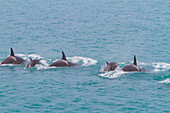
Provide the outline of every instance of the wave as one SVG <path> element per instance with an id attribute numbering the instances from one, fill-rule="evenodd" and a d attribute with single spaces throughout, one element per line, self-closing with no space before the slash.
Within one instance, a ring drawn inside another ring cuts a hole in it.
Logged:
<path id="1" fill-rule="evenodd" d="M 170 69 L 170 64 L 162 62 L 157 62 L 159 63 L 153 62 L 155 63 L 152 63 L 153 68 L 154 66 L 154 71 L 157 72 L 162 71 L 166 71 Z"/>
<path id="2" fill-rule="evenodd" d="M 54 68 L 56 67 L 49 67 L 49 63 L 48 65 L 47 60 L 42 60 L 39 62 L 41 63 L 35 66 L 37 69 L 38 70 L 44 70 Z M 48 60 L 50 60 L 49 58 Z"/>
<path id="3" fill-rule="evenodd" d="M 72 57 L 67 57 L 68 60 L 74 63 L 76 63 L 80 64 L 81 62 L 83 63 L 79 66 L 85 66 L 86 67 L 92 65 L 94 65 L 98 62 L 96 60 L 89 58 L 85 57 L 81 57 L 76 56 Z M 50 63 L 49 65 L 46 60 L 41 60 L 41 64 L 40 64 L 36 66 L 37 68 L 37 70 L 41 70 L 44 69 L 42 70 L 46 69 L 57 68 L 59 67 L 49 67 Z M 54 62 L 60 59 L 57 59 L 52 62 Z M 49 59 L 47 60 L 51 61 L 51 59 Z"/>
<path id="4" fill-rule="evenodd" d="M 167 79 L 157 82 L 160 83 L 165 84 L 163 83 L 168 84 L 170 83 L 170 78 L 167 78 Z"/>
<path id="5" fill-rule="evenodd" d="M 166 71 L 170 69 L 170 65 L 169 63 L 159 62 L 146 63 L 144 62 L 138 62 L 138 66 L 143 69 L 143 68 L 148 70 L 150 72 L 161 72 Z M 48 69 L 50 64 L 52 63 L 52 60 L 53 59 L 47 59 L 37 54 L 31 54 L 27 55 L 21 54 L 16 54 L 16 56 L 22 57 L 24 59 L 28 62 L 29 60 L 29 58 L 36 59 L 40 59 L 41 61 L 41 63 L 40 64 L 36 66 L 38 70 L 41 69 Z M 68 60 L 74 63 L 78 63 L 81 66 L 85 67 L 93 65 L 96 65 L 97 64 L 97 60 L 95 60 L 91 58 L 78 56 L 73 56 L 75 57 L 67 57 Z M 118 69 L 117 70 L 118 72 L 115 72 L 111 74 L 110 73 L 106 74 L 106 73 L 101 74 L 102 76 L 106 75 L 111 76 L 109 75 L 117 76 L 117 74 L 122 74 L 121 69 Z M 121 68 L 125 66 L 126 65 L 130 64 L 134 61 L 130 62 L 118 62 L 118 64 Z M 5 65 L 1 65 L 4 66 L 15 66 L 12 64 L 3 64 Z M 60 59 L 57 59 L 53 61 L 54 62 Z M 104 68 L 104 67 L 105 66 L 101 67 Z M 118 71 L 119 70 L 120 70 L 120 72 Z"/>
<path id="6" fill-rule="evenodd" d="M 29 62 L 29 58 L 36 59 L 40 59 L 40 64 L 39 64 L 35 66 L 37 70 L 47 69 L 56 68 L 58 67 L 49 67 L 49 66 L 52 62 L 52 59 L 47 59 L 37 54 L 31 54 L 27 55 L 21 54 L 16 54 L 16 56 L 22 57 L 22 58 L 28 62 Z M 91 65 L 95 65 L 97 64 L 97 60 L 95 60 L 91 58 L 85 57 L 75 56 L 73 57 L 67 57 L 68 60 L 74 63 L 78 63 L 81 67 L 82 66 L 86 67 Z M 5 65 L 1 65 L 4 66 L 16 66 L 12 64 L 3 64 Z M 59 60 L 61 59 L 57 59 L 53 61 L 54 62 L 58 60 Z"/>
<path id="7" fill-rule="evenodd" d="M 143 62 L 139 62 L 137 63 L 140 68 L 145 69 L 146 69 L 151 72 L 161 72 L 166 71 L 170 69 L 170 64 L 162 62 L 157 62 L 147 63 Z M 124 64 L 126 64 L 125 62 Z"/>
<path id="8" fill-rule="evenodd" d="M 98 75 L 105 78 L 116 78 L 120 77 L 126 73 L 128 73 L 123 71 L 123 69 L 122 71 L 120 67 L 118 67 L 113 71 L 111 71 L 103 72 L 104 67 L 102 65 L 100 72 L 102 73 Z"/>
<path id="9" fill-rule="evenodd" d="M 144 71 L 144 72 L 149 73 L 154 73 L 166 71 L 170 69 L 170 64 L 162 62 L 144 63 L 146 62 L 138 62 L 138 67 L 142 68 Z M 132 64 L 133 60 L 132 62 L 118 62 L 118 66 L 119 65 L 114 71 L 104 72 L 103 73 L 104 66 L 101 66 L 100 73 L 99 75 L 98 73 L 99 76 L 109 78 L 115 78 L 122 77 L 120 76 L 127 74 L 125 73 L 129 73 L 130 72 L 126 72 L 122 71 L 121 67 L 122 68 L 127 65 Z"/>
<path id="10" fill-rule="evenodd" d="M 84 63 L 81 65 L 86 67 L 92 65 L 96 65 L 97 64 L 97 60 L 92 59 L 87 57 L 83 57 L 75 56 L 74 57 L 70 57 L 66 58 L 68 59 L 75 63 L 82 62 Z"/>

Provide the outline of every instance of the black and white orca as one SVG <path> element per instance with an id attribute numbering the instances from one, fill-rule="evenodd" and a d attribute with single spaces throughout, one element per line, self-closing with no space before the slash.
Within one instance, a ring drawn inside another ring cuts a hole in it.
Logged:
<path id="1" fill-rule="evenodd" d="M 32 60 L 30 57 L 30 61 L 26 66 L 26 68 L 30 68 L 35 66 L 35 65 L 40 63 L 40 60 L 36 59 L 37 60 Z"/>
<path id="2" fill-rule="evenodd" d="M 104 67 L 103 71 L 114 71 L 116 69 L 117 65 L 117 63 L 115 62 L 108 62 L 110 63 L 106 62 L 106 66 Z"/>
<path id="3" fill-rule="evenodd" d="M 11 52 L 10 56 L 6 58 L 6 59 L 1 62 L 1 64 L 12 64 L 19 65 L 24 63 L 26 61 L 24 59 L 14 55 L 13 49 L 11 47 Z"/>
<path id="4" fill-rule="evenodd" d="M 59 67 L 67 67 L 78 66 L 76 65 L 78 64 L 67 61 L 66 57 L 63 51 L 62 52 L 62 59 L 51 64 L 50 67 L 52 66 Z"/>
<path id="5" fill-rule="evenodd" d="M 136 56 L 134 54 L 134 60 L 133 64 L 129 65 L 126 66 L 122 68 L 123 71 L 132 72 L 132 71 L 136 71 L 141 72 L 143 70 L 137 66 Z"/>

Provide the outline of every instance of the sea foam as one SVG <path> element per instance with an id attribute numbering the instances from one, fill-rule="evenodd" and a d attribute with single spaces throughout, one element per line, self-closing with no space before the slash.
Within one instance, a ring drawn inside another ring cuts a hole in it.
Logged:
<path id="1" fill-rule="evenodd" d="M 92 65 L 96 65 L 97 62 L 98 61 L 91 58 L 85 57 L 75 56 L 73 57 L 68 57 L 69 60 L 75 63 L 83 62 L 82 66 L 86 66 L 84 67 Z"/>
<path id="2" fill-rule="evenodd" d="M 118 67 L 113 71 L 109 71 L 103 72 L 104 66 L 102 66 L 100 70 L 101 74 L 100 72 L 99 76 L 107 78 L 116 78 L 120 77 L 126 73 L 125 71 L 124 73 L 123 69 L 122 71 L 120 67 Z"/>
<path id="3" fill-rule="evenodd" d="M 157 82 L 159 83 L 163 83 L 167 84 L 170 83 L 170 78 L 167 78 L 167 79 Z"/>

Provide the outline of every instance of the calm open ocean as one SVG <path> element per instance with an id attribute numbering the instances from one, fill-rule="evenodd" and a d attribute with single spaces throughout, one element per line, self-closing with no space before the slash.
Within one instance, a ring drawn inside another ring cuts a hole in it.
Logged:
<path id="1" fill-rule="evenodd" d="M 144 112 L 161 113 L 166 112 L 170 113 L 170 24 L 170 0 L 0 0 L 0 63 L 9 56 L 11 46 L 16 56 L 19 56 L 29 61 L 29 58 L 41 60 L 41 64 L 37 65 L 33 68 L 25 69 L 25 65 L 18 66 L 10 65 L 4 65 L 0 66 L 0 113 L 10 113 L 14 112 L 29 113 L 41 113 L 50 112 L 54 113 L 63 112 L 76 112 L 127 113 L 137 113 Z M 51 68 L 47 67 L 62 56 L 61 51 L 64 51 L 68 60 L 79 64 L 79 67 L 71 67 Z M 133 56 L 136 55 L 139 67 L 144 68 L 147 72 L 135 72 L 125 73 L 120 69 L 129 64 L 133 63 Z M 113 61 L 118 63 L 118 68 L 113 72 L 101 72 L 107 60 L 109 62 Z"/>

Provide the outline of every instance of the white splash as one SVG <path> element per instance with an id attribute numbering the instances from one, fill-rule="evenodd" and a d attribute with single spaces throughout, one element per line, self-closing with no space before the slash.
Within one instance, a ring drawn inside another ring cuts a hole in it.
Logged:
<path id="1" fill-rule="evenodd" d="M 67 59 L 71 60 L 73 63 L 83 62 L 82 66 L 86 66 L 85 67 L 92 65 L 95 65 L 97 62 L 98 61 L 90 58 L 84 57 L 75 56 L 73 57 L 68 57 Z"/>
<path id="2" fill-rule="evenodd" d="M 166 84 L 170 83 L 170 78 L 168 78 L 164 80 L 157 83 L 166 83 Z"/>
<path id="3" fill-rule="evenodd" d="M 39 62 L 45 66 L 49 66 L 49 65 L 46 60 L 42 60 Z"/>
<path id="4" fill-rule="evenodd" d="M 138 62 L 138 66 L 140 67 L 141 66 L 145 68 L 145 66 L 150 66 L 148 67 L 153 68 L 151 71 L 156 72 L 161 72 L 166 71 L 170 69 L 170 64 L 162 62 L 156 62 L 148 63 L 142 62 Z"/>
<path id="5" fill-rule="evenodd" d="M 158 72 L 159 71 L 166 71 L 170 69 L 170 64 L 162 62 L 158 62 L 158 63 L 155 62 L 151 64 L 154 68 L 154 71 Z"/>
<path id="6" fill-rule="evenodd" d="M 52 68 L 52 67 L 41 65 L 39 64 L 35 66 L 37 69 L 38 70 L 44 70 Z"/>
<path id="7" fill-rule="evenodd" d="M 111 71 L 103 72 L 103 68 L 105 67 L 102 66 L 100 71 L 103 73 L 99 74 L 99 76 L 107 78 L 116 78 L 120 77 L 126 73 L 128 73 L 123 71 L 123 69 L 122 71 L 120 67 L 118 67 L 113 71 Z"/>
<path id="8" fill-rule="evenodd" d="M 35 66 L 37 69 L 37 70 L 41 70 L 50 69 L 52 67 L 49 67 L 49 65 L 46 60 L 40 60 L 40 64 L 39 64 Z"/>

